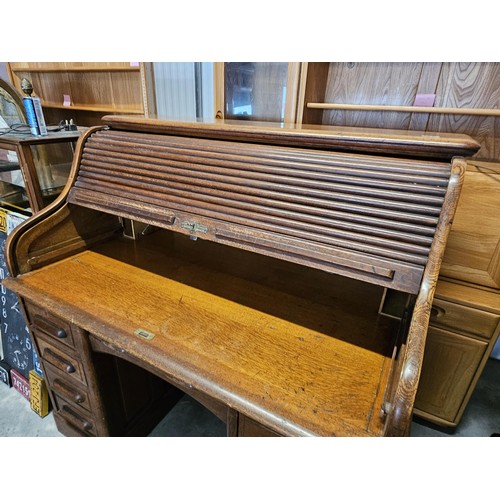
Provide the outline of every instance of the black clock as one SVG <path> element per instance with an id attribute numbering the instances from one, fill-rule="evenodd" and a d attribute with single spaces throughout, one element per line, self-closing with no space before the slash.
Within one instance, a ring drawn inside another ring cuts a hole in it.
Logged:
<path id="1" fill-rule="evenodd" d="M 6 334 L 6 341 L 4 345 L 4 358 L 9 364 L 13 368 L 26 377 L 28 376 L 29 372 L 33 367 L 33 354 L 31 340 L 27 332 L 12 332 Z"/>

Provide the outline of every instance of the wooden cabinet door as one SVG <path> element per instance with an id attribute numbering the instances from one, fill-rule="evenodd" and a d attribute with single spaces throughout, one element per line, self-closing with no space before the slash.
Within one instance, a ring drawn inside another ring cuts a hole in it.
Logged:
<path id="1" fill-rule="evenodd" d="M 448 241 L 440 275 L 500 290 L 500 164 L 477 162 L 477 165 L 468 165 L 464 184 Z"/>
<path id="2" fill-rule="evenodd" d="M 421 377 L 415 403 L 416 413 L 423 412 L 453 424 L 459 415 L 460 408 L 480 364 L 488 344 L 485 342 L 436 328 L 430 326 L 428 335 L 424 357 Z"/>

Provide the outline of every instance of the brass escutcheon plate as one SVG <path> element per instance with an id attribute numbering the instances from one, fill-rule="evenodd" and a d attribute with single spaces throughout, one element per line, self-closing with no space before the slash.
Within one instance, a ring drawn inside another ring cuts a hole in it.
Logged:
<path id="1" fill-rule="evenodd" d="M 155 336 L 156 335 L 143 329 L 136 329 L 134 333 L 136 336 L 142 338 L 146 340 L 152 340 Z"/>

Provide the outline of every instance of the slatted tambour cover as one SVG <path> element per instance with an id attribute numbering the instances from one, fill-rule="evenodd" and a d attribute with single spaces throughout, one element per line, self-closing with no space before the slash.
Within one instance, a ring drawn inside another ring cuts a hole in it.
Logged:
<path id="1" fill-rule="evenodd" d="M 412 293 L 417 292 L 430 249 L 450 175 L 450 164 L 424 160 L 416 160 L 234 142 L 141 133 L 104 129 L 92 133 L 85 143 L 78 175 L 69 195 L 70 202 L 143 221 L 189 234 L 252 250 Z"/>

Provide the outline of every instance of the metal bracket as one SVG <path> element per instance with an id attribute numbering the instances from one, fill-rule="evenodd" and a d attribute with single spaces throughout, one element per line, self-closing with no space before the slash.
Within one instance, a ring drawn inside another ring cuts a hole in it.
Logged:
<path id="1" fill-rule="evenodd" d="M 192 233 L 201 233 L 206 234 L 208 231 L 208 227 L 198 223 L 189 221 L 184 221 L 186 222 L 181 223 L 181 227 L 188 230 Z"/>
<path id="2" fill-rule="evenodd" d="M 155 336 L 156 335 L 152 333 L 143 329 L 140 329 L 140 328 L 136 330 L 135 329 L 134 333 L 136 336 L 146 340 L 152 340 Z"/>

